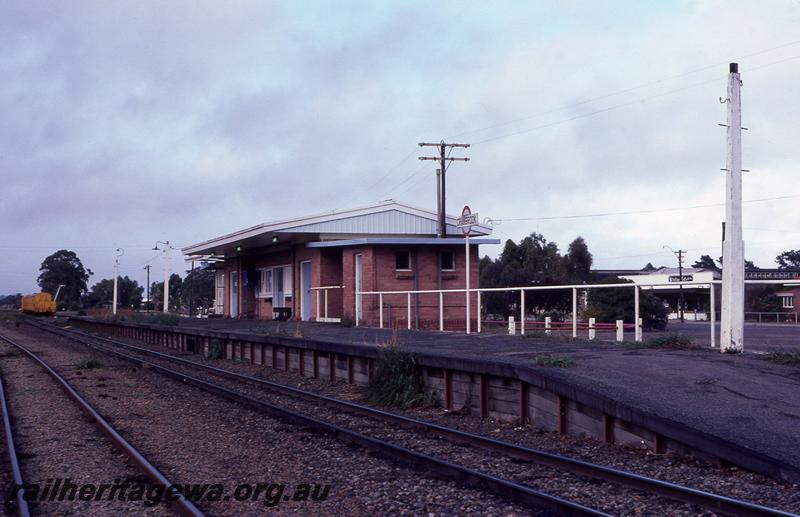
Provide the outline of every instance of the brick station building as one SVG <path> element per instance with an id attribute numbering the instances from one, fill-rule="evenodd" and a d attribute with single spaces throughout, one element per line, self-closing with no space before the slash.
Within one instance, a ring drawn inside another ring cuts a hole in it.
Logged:
<path id="1" fill-rule="evenodd" d="M 215 270 L 215 314 L 242 319 L 273 319 L 277 316 L 306 321 L 357 321 L 375 327 L 379 321 L 379 297 L 375 295 L 356 295 L 356 292 L 414 290 L 465 289 L 465 243 L 462 231 L 456 227 L 456 217 L 446 216 L 441 221 L 436 213 L 390 200 L 369 206 L 261 224 L 186 247 L 181 250 L 187 259 L 213 262 Z M 439 293 L 411 294 L 411 328 L 439 328 Z M 441 297 L 445 328 L 462 329 L 465 324 L 465 297 L 463 293 L 446 293 Z M 490 227 L 480 224 L 473 227 L 470 243 L 470 280 L 472 288 L 479 285 L 479 245 L 500 243 L 497 239 L 485 238 L 492 232 Z M 383 295 L 383 324 L 405 327 L 408 321 L 408 295 Z M 476 295 L 472 294 L 472 308 L 476 307 Z M 442 225 L 447 229 L 440 235 Z"/>

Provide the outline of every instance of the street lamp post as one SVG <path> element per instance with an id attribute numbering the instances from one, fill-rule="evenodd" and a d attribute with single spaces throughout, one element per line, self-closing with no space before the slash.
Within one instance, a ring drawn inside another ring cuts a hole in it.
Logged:
<path id="1" fill-rule="evenodd" d="M 124 250 L 120 248 L 116 249 L 117 254 L 115 258 L 114 274 L 113 289 L 113 306 L 112 311 L 113 315 L 117 315 L 118 289 L 119 265 L 119 258 L 124 254 Z"/>
<path id="2" fill-rule="evenodd" d="M 163 304 L 163 313 L 169 313 L 169 270 L 170 252 L 173 248 L 168 241 L 156 241 L 153 250 L 158 251 L 160 250 L 164 252 L 164 285 L 163 289 L 164 293 L 163 296 L 164 301 Z M 163 244 L 163 249 L 159 248 L 159 244 Z"/>

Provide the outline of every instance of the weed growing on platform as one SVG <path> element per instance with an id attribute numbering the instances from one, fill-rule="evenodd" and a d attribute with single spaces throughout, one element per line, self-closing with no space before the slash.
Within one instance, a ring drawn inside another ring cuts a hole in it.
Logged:
<path id="1" fill-rule="evenodd" d="M 435 405 L 437 401 L 435 392 L 426 386 L 423 378 L 416 364 L 414 356 L 411 352 L 401 350 L 394 344 L 381 349 L 377 362 L 374 374 L 365 388 L 364 393 L 367 402 L 377 406 L 407 408 L 421 406 Z"/>
<path id="2" fill-rule="evenodd" d="M 78 363 L 77 363 L 76 367 L 78 370 L 93 369 L 97 369 L 105 367 L 102 362 L 95 358 L 85 358 Z"/>
<path id="3" fill-rule="evenodd" d="M 536 356 L 534 360 L 535 365 L 540 367 L 559 368 L 567 368 L 575 366 L 576 362 L 573 358 L 565 356 Z"/>
<path id="4" fill-rule="evenodd" d="M 210 360 L 217 360 L 222 359 L 222 346 L 219 339 L 211 339 L 209 342 L 206 358 Z"/>
<path id="5" fill-rule="evenodd" d="M 800 352 L 791 352 L 771 351 L 764 355 L 765 360 L 779 364 L 790 366 L 800 367 Z"/>
<path id="6" fill-rule="evenodd" d="M 652 338 L 644 342 L 644 346 L 650 348 L 655 348 L 677 350 L 686 350 L 695 349 L 700 348 L 695 345 L 690 337 L 684 334 L 676 333 L 669 333 L 662 336 Z"/>

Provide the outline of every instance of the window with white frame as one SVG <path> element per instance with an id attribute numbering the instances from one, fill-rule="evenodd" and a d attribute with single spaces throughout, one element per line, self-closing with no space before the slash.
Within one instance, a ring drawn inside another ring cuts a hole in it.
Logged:
<path id="1" fill-rule="evenodd" d="M 792 295 L 783 295 L 785 296 L 781 296 L 782 302 L 782 307 L 785 308 L 790 309 L 794 308 L 794 296 Z"/>
<path id="2" fill-rule="evenodd" d="M 291 274 L 292 270 L 291 266 L 286 265 L 260 269 L 260 288 L 258 296 L 262 298 L 271 298 L 277 294 L 281 294 L 286 297 L 291 297 L 292 293 L 292 279 Z"/>

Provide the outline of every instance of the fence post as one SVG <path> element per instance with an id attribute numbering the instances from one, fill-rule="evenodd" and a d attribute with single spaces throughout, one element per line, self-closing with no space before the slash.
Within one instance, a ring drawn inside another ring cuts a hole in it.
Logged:
<path id="1" fill-rule="evenodd" d="M 545 333 L 548 337 L 553 332 L 549 329 L 551 329 L 551 317 L 546 315 L 545 320 Z"/>
<path id="2" fill-rule="evenodd" d="M 572 337 L 577 339 L 577 289 L 572 287 Z"/>
<path id="3" fill-rule="evenodd" d="M 482 328 L 481 323 L 481 291 L 477 291 L 476 296 L 477 294 L 477 302 L 476 300 L 477 308 L 477 333 L 480 333 Z"/>
<path id="4" fill-rule="evenodd" d="M 407 330 L 411 330 L 411 292 L 407 293 Z"/>
<path id="5" fill-rule="evenodd" d="M 634 321 L 635 325 L 634 339 L 637 343 L 642 341 L 642 333 L 640 313 L 640 289 L 639 285 L 634 287 L 635 293 L 635 310 Z"/>
<path id="6" fill-rule="evenodd" d="M 383 295 L 381 292 L 379 295 L 379 328 L 383 329 Z"/>
<path id="7" fill-rule="evenodd" d="M 439 291 L 439 330 L 442 331 L 444 330 L 443 303 L 443 292 Z"/>
<path id="8" fill-rule="evenodd" d="M 624 323 L 623 320 L 616 320 L 616 341 L 619 342 L 623 341 L 624 337 L 624 326 L 623 328 Z"/>
<path id="9" fill-rule="evenodd" d="M 520 326 L 520 330 L 521 336 L 525 334 L 525 296 L 524 290 L 520 290 L 521 300 L 521 313 Z"/>
<path id="10" fill-rule="evenodd" d="M 328 317 L 328 289 L 324 289 L 324 316 L 327 323 Z"/>
<path id="11" fill-rule="evenodd" d="M 714 285 L 712 282 L 710 285 L 710 342 L 711 349 L 716 347 L 716 327 L 715 290 Z"/>
<path id="12" fill-rule="evenodd" d="M 589 340 L 594 340 L 596 336 L 595 323 L 596 319 L 594 317 L 590 317 L 589 320 Z"/>
<path id="13" fill-rule="evenodd" d="M 316 317 L 316 321 L 320 321 L 320 291 L 316 289 Z"/>
<path id="14" fill-rule="evenodd" d="M 508 331 L 509 335 L 515 335 L 516 333 L 516 326 L 514 318 L 514 316 L 509 316 L 508 323 Z"/>

